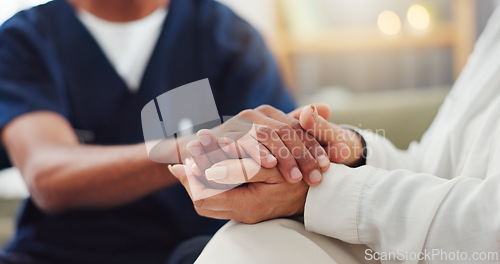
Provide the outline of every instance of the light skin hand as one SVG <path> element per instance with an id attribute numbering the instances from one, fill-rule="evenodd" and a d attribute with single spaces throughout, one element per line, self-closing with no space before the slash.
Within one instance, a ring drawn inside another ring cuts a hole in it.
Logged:
<path id="1" fill-rule="evenodd" d="M 304 182 L 293 184 L 286 182 L 277 168 L 263 168 L 251 158 L 241 159 L 235 159 L 225 160 L 216 164 L 208 170 L 206 174 L 219 174 L 212 177 L 214 183 L 227 185 L 227 189 L 210 188 L 200 182 L 190 169 L 191 161 L 184 165 L 169 166 L 170 171 L 177 177 L 187 190 L 193 201 L 195 208 L 200 215 L 218 219 L 232 219 L 242 222 L 251 224 L 274 218 L 291 216 L 303 214 L 308 187 Z M 245 175 L 242 169 L 242 164 L 246 171 L 258 171 L 249 179 L 245 179 Z M 234 188 L 236 184 L 247 183 Z"/>

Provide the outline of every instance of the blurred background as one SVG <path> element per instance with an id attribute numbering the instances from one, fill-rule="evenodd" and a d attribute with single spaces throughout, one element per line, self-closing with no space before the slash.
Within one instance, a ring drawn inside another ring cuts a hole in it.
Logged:
<path id="1" fill-rule="evenodd" d="M 465 64 L 475 41 L 484 28 L 491 13 L 498 4 L 499 0 L 352 0 L 348 1 L 338 0 L 220 0 L 252 24 L 261 32 L 278 62 L 283 77 L 299 105 L 317 102 L 325 102 L 333 108 L 332 121 L 343 124 L 350 124 L 386 135 L 398 148 L 406 149 L 411 141 L 418 141 L 431 122 L 444 98 Z M 12 234 L 15 213 L 20 199 L 26 197 L 28 193 L 16 169 L 0 170 L 0 249 Z M 44 0 L 0 0 L 0 24 L 18 11 L 48 1 Z"/>

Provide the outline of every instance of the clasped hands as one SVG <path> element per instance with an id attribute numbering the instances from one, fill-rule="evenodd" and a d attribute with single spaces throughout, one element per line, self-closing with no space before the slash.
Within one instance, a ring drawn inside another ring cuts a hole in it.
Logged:
<path id="1" fill-rule="evenodd" d="M 362 154 L 362 144 L 358 135 L 352 131 L 326 121 L 330 114 L 330 109 L 325 104 L 316 104 L 297 109 L 288 114 L 266 105 L 250 110 L 243 111 L 223 124 L 211 130 L 200 130 L 197 134 L 198 139 L 187 143 L 187 149 L 190 154 L 183 165 L 169 166 L 170 171 L 178 178 L 188 192 L 198 213 L 203 216 L 220 219 L 232 219 L 247 223 L 255 223 L 269 219 L 303 214 L 308 187 L 320 184 L 322 180 L 322 173 L 330 168 L 330 162 L 348 165 L 356 164 Z"/>

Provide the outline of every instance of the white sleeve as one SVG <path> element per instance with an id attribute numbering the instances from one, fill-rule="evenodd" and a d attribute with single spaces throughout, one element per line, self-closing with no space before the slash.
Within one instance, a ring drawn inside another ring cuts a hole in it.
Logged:
<path id="1" fill-rule="evenodd" d="M 388 169 L 406 169 L 414 171 L 419 171 L 420 157 L 419 153 L 421 148 L 417 142 L 412 142 L 407 150 L 402 150 L 398 149 L 387 139 L 383 136 L 364 130 L 360 130 L 350 126 L 349 128 L 357 131 L 362 136 L 366 143 L 367 151 L 367 159 L 366 164 L 374 167 Z"/>
<path id="2" fill-rule="evenodd" d="M 500 175 L 492 175 L 483 180 L 475 178 L 456 177 L 451 180 L 440 178 L 429 174 L 417 173 L 406 170 L 394 170 L 390 171 L 367 166 L 353 169 L 345 166 L 332 164 L 332 168 L 325 173 L 323 184 L 309 189 L 305 210 L 305 225 L 308 230 L 355 244 L 366 244 L 377 252 L 407 253 L 411 254 L 435 249 L 466 252 L 471 256 L 473 252 L 496 252 L 497 256 L 500 250 L 500 215 L 497 211 L 500 207 Z M 405 261 L 405 263 L 416 263 L 419 261 Z"/>

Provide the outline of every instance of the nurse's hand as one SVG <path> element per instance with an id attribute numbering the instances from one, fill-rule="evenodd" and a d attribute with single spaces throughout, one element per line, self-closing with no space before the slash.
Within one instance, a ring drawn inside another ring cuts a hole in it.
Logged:
<path id="1" fill-rule="evenodd" d="M 216 163 L 226 159 L 235 159 L 251 157 L 259 164 L 266 168 L 272 168 L 276 166 L 287 181 L 291 183 L 299 182 L 303 179 L 309 185 L 318 185 L 322 179 L 321 173 L 329 168 L 330 162 L 325 150 L 316 139 L 304 130 L 300 125 L 299 120 L 270 106 L 264 105 L 252 110 L 245 110 L 215 129 L 209 130 L 201 130 L 197 133 L 199 140 L 190 142 L 186 147 L 193 158 L 196 165 L 192 169 L 196 175 L 203 175 L 206 170 Z"/>
<path id="2" fill-rule="evenodd" d="M 286 182 L 277 168 L 263 168 L 251 158 L 241 159 L 235 159 L 225 160 L 209 168 L 206 172 L 212 183 L 219 186 L 212 188 L 199 181 L 190 168 L 192 161 L 188 161 L 186 165 L 180 165 L 168 166 L 174 176 L 178 177 L 188 192 L 198 213 L 203 216 L 219 219 L 232 219 L 249 224 L 280 217 L 285 217 L 297 215 L 303 215 L 308 188 L 304 182 L 293 184 Z M 242 167 L 254 176 L 247 179 Z"/>

